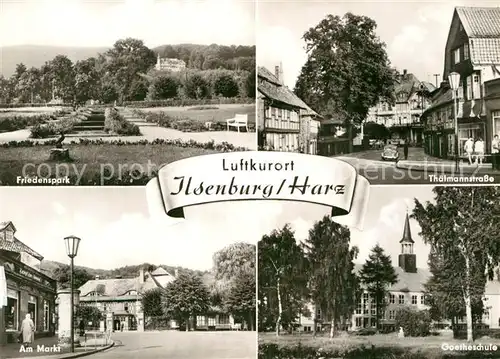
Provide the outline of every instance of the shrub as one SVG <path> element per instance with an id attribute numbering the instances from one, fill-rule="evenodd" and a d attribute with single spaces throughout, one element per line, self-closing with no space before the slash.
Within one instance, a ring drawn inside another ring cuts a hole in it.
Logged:
<path id="1" fill-rule="evenodd" d="M 229 98 L 235 97 L 238 95 L 239 91 L 238 85 L 233 76 L 226 74 L 221 74 L 215 81 L 213 87 L 215 95 L 224 97 Z"/>
<path id="2" fill-rule="evenodd" d="M 396 316 L 396 328 L 402 327 L 404 331 L 405 336 L 417 337 L 426 336 L 430 335 L 431 318 L 428 310 L 416 310 L 412 308 L 402 308 L 397 311 Z"/>
<path id="3" fill-rule="evenodd" d="M 179 81 L 175 78 L 171 76 L 161 76 L 156 78 L 155 78 L 149 89 L 148 96 L 151 100 L 166 99 L 174 98 L 177 96 L 179 87 L 180 85 Z"/>
<path id="4" fill-rule="evenodd" d="M 79 120 L 74 117 L 68 117 L 46 123 L 41 124 L 37 124 L 31 128 L 30 133 L 30 137 L 36 139 L 41 139 L 46 138 L 60 134 L 61 132 L 68 133 L 72 133 L 74 126 Z"/>
<path id="5" fill-rule="evenodd" d="M 138 126 L 128 121 L 122 116 L 119 113 L 115 108 L 105 108 L 105 114 L 104 131 L 120 135 L 129 136 L 136 136 L 141 134 Z"/>
<path id="6" fill-rule="evenodd" d="M 0 132 L 7 132 L 19 130 L 35 125 L 44 123 L 50 120 L 50 115 L 42 115 L 26 116 L 14 115 L 11 117 L 0 117 Z"/>
<path id="7" fill-rule="evenodd" d="M 122 104 L 127 107 L 140 108 L 168 107 L 202 106 L 214 105 L 229 104 L 255 104 L 255 99 L 249 98 L 244 98 L 236 97 L 234 98 L 204 99 L 197 99 L 177 98 L 162 100 L 134 101 L 126 101 Z"/>
<path id="8" fill-rule="evenodd" d="M 255 69 L 248 74 L 246 79 L 245 80 L 245 84 L 246 96 L 250 98 L 255 98 L 256 96 L 256 74 Z"/>
<path id="9" fill-rule="evenodd" d="M 189 76 L 185 82 L 184 87 L 184 93 L 188 98 L 197 99 L 201 99 L 206 98 L 210 95 L 209 88 L 209 84 L 200 74 L 194 74 Z"/>

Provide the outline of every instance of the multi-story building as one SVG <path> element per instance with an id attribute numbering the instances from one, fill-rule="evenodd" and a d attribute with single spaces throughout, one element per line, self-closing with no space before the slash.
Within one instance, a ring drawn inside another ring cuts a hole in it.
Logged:
<path id="1" fill-rule="evenodd" d="M 158 71 L 167 71 L 178 72 L 183 70 L 186 69 L 186 63 L 182 60 L 174 58 L 161 58 L 159 54 L 157 56 L 157 62 L 154 68 Z"/>
<path id="2" fill-rule="evenodd" d="M 468 138 L 476 139 L 481 138 L 485 141 L 486 154 L 490 152 L 492 138 L 494 134 L 500 132 L 496 120 L 497 109 L 487 109 L 485 102 L 485 83 L 500 78 L 500 7 L 455 7 L 445 49 L 443 79 L 441 86 L 432 95 L 432 104 L 424 113 L 425 150 L 428 154 L 443 158 L 455 158 L 455 140 L 454 107 L 452 91 L 447 80 L 450 73 L 455 72 L 460 74 L 460 85 L 457 92 L 456 111 L 458 127 L 458 152 L 460 157 L 464 157 L 464 145 Z M 490 97 L 495 95 L 490 93 Z"/>
<path id="3" fill-rule="evenodd" d="M 405 69 L 402 74 L 398 74 L 396 78 L 395 93 L 395 102 L 393 105 L 386 102 L 381 103 L 369 110 L 367 122 L 373 122 L 383 125 L 389 129 L 392 141 L 400 143 L 405 140 L 416 145 L 421 145 L 423 141 L 423 125 L 421 119 L 424 110 L 430 106 L 429 94 L 435 90 L 434 86 L 427 82 L 421 82 L 412 74 Z"/>
<path id="4" fill-rule="evenodd" d="M 397 311 L 404 307 L 412 307 L 418 310 L 428 309 L 428 295 L 424 286 L 432 276 L 428 268 L 416 268 L 417 259 L 414 250 L 414 241 L 412 237 L 408 213 L 405 219 L 402 238 L 400 241 L 401 251 L 398 257 L 398 266 L 393 268 L 398 278 L 396 283 L 388 288 L 387 306 L 384 313 L 381 317 L 380 325 L 395 328 L 395 320 Z M 376 324 L 376 304 L 365 290 L 358 299 L 356 308 L 352 316 L 347 322 L 347 329 L 358 330 L 365 328 L 374 328 Z M 484 297 L 485 310 L 482 320 L 482 324 L 491 328 L 500 328 L 500 281 L 497 279 L 487 282 Z M 329 318 L 323 315 L 321 308 L 311 304 L 308 309 L 312 314 L 308 317 L 301 316 L 299 320 L 299 330 L 307 332 L 314 330 L 314 325 L 319 332 L 330 325 Z M 450 325 L 449 320 L 438 323 L 434 323 L 436 327 L 442 327 Z M 457 325 L 465 325 L 466 317 L 457 319 Z M 358 274 L 361 270 L 363 265 L 356 265 L 355 269 Z"/>
<path id="5" fill-rule="evenodd" d="M 275 75 L 263 67 L 259 67 L 258 72 L 258 96 L 257 100 L 258 116 L 258 124 L 259 146 L 275 151 L 298 152 L 316 155 L 318 152 L 318 138 L 321 116 L 313 110 L 297 96 L 287 87 L 283 83 L 283 74 L 281 66 L 275 66 Z"/>
<path id="6" fill-rule="evenodd" d="M 0 308 L 0 345 L 9 342 L 16 342 L 21 323 L 26 314 L 30 314 L 35 326 L 35 338 L 54 335 L 55 331 L 56 305 L 56 281 L 40 271 L 40 264 L 44 257 L 16 238 L 16 228 L 13 223 L 9 222 L 0 222 L 0 265 L 5 273 L 6 283 L 2 283 L 2 277 L 0 277 L 0 286 L 6 286 L 7 305 Z M 0 293 L 4 293 L 2 288 Z"/>

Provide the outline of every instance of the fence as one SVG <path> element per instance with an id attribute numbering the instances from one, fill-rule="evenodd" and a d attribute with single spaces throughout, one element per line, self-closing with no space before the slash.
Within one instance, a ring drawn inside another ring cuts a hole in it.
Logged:
<path id="1" fill-rule="evenodd" d="M 95 350 L 107 346 L 112 343 L 111 336 L 112 330 L 107 330 L 105 331 L 88 331 L 84 333 L 83 337 L 83 343 L 81 342 L 81 346 L 85 348 L 85 351 L 90 350 Z M 81 337 L 80 341 L 82 340 Z"/>

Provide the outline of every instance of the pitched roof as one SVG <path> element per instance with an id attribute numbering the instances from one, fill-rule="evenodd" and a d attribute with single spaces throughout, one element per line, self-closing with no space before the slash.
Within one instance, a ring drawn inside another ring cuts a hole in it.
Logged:
<path id="1" fill-rule="evenodd" d="M 164 268 L 160 267 L 159 267 L 151 273 L 154 277 L 155 276 L 170 275 Z"/>
<path id="2" fill-rule="evenodd" d="M 496 38 L 500 37 L 500 7 L 455 7 L 456 11 L 465 30 L 469 38 Z"/>
<path id="3" fill-rule="evenodd" d="M 93 292 L 101 292 L 103 296 L 110 297 L 118 297 L 126 295 L 128 292 L 132 291 L 143 292 L 158 287 L 155 281 L 149 276 L 141 284 L 138 277 L 134 278 L 122 278 L 90 280 L 79 288 L 81 297 Z"/>
<path id="4" fill-rule="evenodd" d="M 418 268 L 416 273 L 411 273 L 405 272 L 402 268 L 398 267 L 393 267 L 398 277 L 398 282 L 395 284 L 389 287 L 389 291 L 396 292 L 425 292 L 425 285 L 431 276 L 429 269 Z M 355 268 L 356 272 L 360 272 L 363 265 L 357 264 L 356 263 Z"/>
<path id="5" fill-rule="evenodd" d="M 14 236 L 13 242 L 9 241 L 0 236 L 0 249 L 13 252 L 20 254 L 24 252 L 30 255 L 39 260 L 43 260 L 44 257 L 19 240 Z M 15 227 L 11 221 L 5 222 L 0 222 L 0 231 L 4 231 L 7 227 L 12 226 L 15 232 L 16 231 Z"/>
<path id="6" fill-rule="evenodd" d="M 259 81 L 258 86 L 258 90 L 267 97 L 273 100 L 278 101 L 291 106 L 306 110 L 308 109 L 308 106 L 301 100 L 287 87 L 282 85 L 276 77 L 270 71 L 263 67 L 258 67 L 258 76 L 264 81 Z"/>

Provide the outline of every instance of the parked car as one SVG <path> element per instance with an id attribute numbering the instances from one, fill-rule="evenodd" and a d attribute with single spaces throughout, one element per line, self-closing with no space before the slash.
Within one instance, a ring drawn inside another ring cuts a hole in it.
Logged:
<path id="1" fill-rule="evenodd" d="M 382 152 L 381 157 L 383 161 L 397 161 L 399 158 L 399 153 L 396 145 L 395 145 L 390 144 L 385 146 Z"/>

